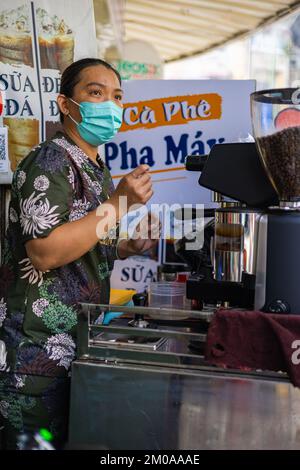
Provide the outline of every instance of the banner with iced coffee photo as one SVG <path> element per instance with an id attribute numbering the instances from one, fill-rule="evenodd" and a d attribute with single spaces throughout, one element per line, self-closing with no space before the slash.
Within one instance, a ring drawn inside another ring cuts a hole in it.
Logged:
<path id="1" fill-rule="evenodd" d="M 11 171 L 0 174 L 0 183 L 11 183 L 11 173 L 32 148 L 42 141 L 51 137 L 59 126 L 59 113 L 56 103 L 56 97 L 59 91 L 61 72 L 74 61 L 87 56 L 96 56 L 96 37 L 93 4 L 92 0 L 85 0 L 83 12 L 81 0 L 10 0 L 6 5 L 0 8 L 0 89 L 3 93 L 4 98 L 3 109 L 3 125 L 8 127 L 8 151 Z"/>

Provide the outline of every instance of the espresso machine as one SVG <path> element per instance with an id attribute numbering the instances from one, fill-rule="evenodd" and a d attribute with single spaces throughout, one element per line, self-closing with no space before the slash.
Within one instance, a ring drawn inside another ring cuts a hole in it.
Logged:
<path id="1" fill-rule="evenodd" d="M 298 295 L 298 266 L 300 266 L 300 251 L 298 245 L 300 237 L 300 106 L 295 101 L 297 89 L 279 89 L 255 92 L 251 96 L 251 104 L 253 128 L 255 143 L 216 144 L 208 156 L 188 156 L 186 160 L 186 170 L 201 171 L 199 184 L 214 191 L 220 204 L 214 215 L 214 233 L 210 244 L 206 242 L 204 246 L 206 262 L 199 264 L 187 283 L 187 297 L 205 303 L 258 310 L 274 313 L 300 313 L 300 295 Z M 208 246 L 210 253 L 207 257 Z"/>

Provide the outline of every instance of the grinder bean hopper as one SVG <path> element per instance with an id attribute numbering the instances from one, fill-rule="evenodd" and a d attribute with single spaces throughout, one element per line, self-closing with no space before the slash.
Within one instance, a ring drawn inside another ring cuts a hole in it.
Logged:
<path id="1" fill-rule="evenodd" d="M 187 282 L 187 297 L 208 303 L 273 312 L 300 313 L 299 271 L 300 267 L 300 120 L 299 89 L 278 89 L 255 92 L 251 96 L 251 105 L 253 128 L 255 143 L 227 143 L 215 145 L 208 156 L 187 156 L 186 169 L 193 171 L 201 171 L 199 184 L 230 199 L 215 210 L 213 247 L 211 251 L 211 265 L 202 266 Z"/>
<path id="2" fill-rule="evenodd" d="M 271 207 L 260 217 L 259 228 L 255 298 L 255 308 L 270 312 L 282 312 L 300 314 L 300 293 L 299 289 L 300 269 L 300 98 L 300 90 L 291 88 L 260 91 L 251 94 L 251 105 L 253 129 L 257 147 L 263 164 L 270 181 L 278 195 L 279 203 L 278 207 Z"/>

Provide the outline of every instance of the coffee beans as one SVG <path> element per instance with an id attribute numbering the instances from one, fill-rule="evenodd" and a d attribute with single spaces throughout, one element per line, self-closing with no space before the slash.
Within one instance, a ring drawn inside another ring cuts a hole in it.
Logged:
<path id="1" fill-rule="evenodd" d="M 300 201 L 300 126 L 288 128 L 268 136 L 257 138 L 257 142 L 264 160 L 267 172 L 278 194 L 281 201 Z"/>

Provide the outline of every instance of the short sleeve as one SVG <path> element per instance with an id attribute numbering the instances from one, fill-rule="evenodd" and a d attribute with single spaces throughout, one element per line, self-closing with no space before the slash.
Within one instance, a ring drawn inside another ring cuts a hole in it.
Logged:
<path id="1" fill-rule="evenodd" d="M 32 239 L 46 237 L 50 234 L 52 230 L 69 221 L 69 216 L 73 198 L 73 189 L 70 180 L 70 164 L 65 152 L 54 144 L 50 142 L 45 144 L 24 160 L 15 172 L 13 180 L 13 185 L 17 200 L 16 210 L 18 211 L 21 235 L 23 243 Z"/>

